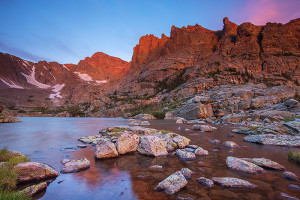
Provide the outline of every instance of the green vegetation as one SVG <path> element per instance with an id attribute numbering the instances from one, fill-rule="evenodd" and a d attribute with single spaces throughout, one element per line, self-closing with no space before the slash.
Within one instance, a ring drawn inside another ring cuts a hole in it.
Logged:
<path id="1" fill-rule="evenodd" d="M 57 107 L 53 109 L 46 107 L 38 107 L 32 108 L 34 109 L 29 112 L 41 112 L 43 114 L 56 114 L 60 113 L 65 112 L 65 111 L 69 113 L 73 116 L 78 116 L 83 117 L 85 116 L 85 112 L 79 107 L 81 106 L 76 105 L 74 106 L 70 106 L 66 108 L 63 106 Z"/>
<path id="2" fill-rule="evenodd" d="M 152 112 L 151 114 L 158 119 L 164 119 L 164 117 L 166 113 L 166 111 L 154 111 L 156 112 Z"/>
<path id="3" fill-rule="evenodd" d="M 17 200 L 22 199 L 32 199 L 28 197 L 27 197 L 23 194 L 20 193 L 16 191 L 13 191 L 16 189 L 18 173 L 18 170 L 14 168 L 18 163 L 27 162 L 31 161 L 25 156 L 20 155 L 16 155 L 12 153 L 5 148 L 4 148 L 0 150 L 0 162 L 6 162 L 0 166 L 0 200 L 9 199 Z"/>
<path id="4" fill-rule="evenodd" d="M 294 97 L 294 99 L 298 101 L 299 103 L 300 101 L 300 96 L 297 92 Z"/>
<path id="5" fill-rule="evenodd" d="M 256 130 L 261 126 L 251 126 L 250 125 L 249 130 Z"/>
<path id="6" fill-rule="evenodd" d="M 221 72 L 218 68 L 216 71 L 211 71 L 206 74 L 211 77 L 215 77 L 217 75 L 221 74 Z"/>
<path id="7" fill-rule="evenodd" d="M 90 112 L 94 114 L 95 113 L 99 112 L 100 108 L 98 107 L 94 107 Z"/>
<path id="8" fill-rule="evenodd" d="M 158 83 L 155 89 L 156 93 L 157 93 L 166 89 L 168 93 L 169 92 L 173 90 L 179 86 L 187 82 L 188 81 L 184 79 L 183 76 L 186 70 L 187 69 L 183 69 L 175 78 L 171 79 L 167 79 L 163 81 L 159 82 Z"/>
<path id="9" fill-rule="evenodd" d="M 288 154 L 288 159 L 291 160 L 296 161 L 294 162 L 300 163 L 300 152 L 298 151 L 289 151 Z"/>
<path id="10" fill-rule="evenodd" d="M 167 130 L 160 130 L 162 133 L 163 134 L 171 133 L 171 131 Z"/>
<path id="11" fill-rule="evenodd" d="M 284 118 L 283 121 L 285 122 L 294 121 L 296 119 L 300 119 L 300 116 L 288 116 Z"/>
<path id="12" fill-rule="evenodd" d="M 107 131 L 109 132 L 122 132 L 126 130 L 125 128 L 112 128 Z"/>
<path id="13" fill-rule="evenodd" d="M 23 193 L 21 193 L 17 191 L 9 191 L 0 189 L 0 200 L 29 200 L 32 198 L 27 196 Z"/>
<path id="14" fill-rule="evenodd" d="M 276 79 L 269 78 L 265 78 L 265 77 L 260 81 L 263 83 L 268 87 L 271 87 L 281 85 L 279 83 L 275 83 L 276 81 Z"/>

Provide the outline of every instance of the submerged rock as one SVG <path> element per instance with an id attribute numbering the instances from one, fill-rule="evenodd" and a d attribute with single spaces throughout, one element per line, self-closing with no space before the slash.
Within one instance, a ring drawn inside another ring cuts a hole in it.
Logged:
<path id="1" fill-rule="evenodd" d="M 300 200 L 298 198 L 294 197 L 291 196 L 285 193 L 281 192 L 280 194 L 280 198 L 281 197 L 285 199 L 292 200 Z"/>
<path id="2" fill-rule="evenodd" d="M 231 141 L 227 141 L 223 143 L 223 147 L 224 146 L 227 148 L 232 148 L 239 147 L 237 144 Z"/>
<path id="3" fill-rule="evenodd" d="M 186 160 L 190 161 L 195 159 L 195 153 L 186 151 L 179 149 L 177 149 L 175 153 L 175 154 L 178 158 L 182 160 Z"/>
<path id="4" fill-rule="evenodd" d="M 125 154 L 131 152 L 135 152 L 137 150 L 139 142 L 139 137 L 131 132 L 124 131 L 124 132 L 118 139 L 116 143 L 116 147 L 119 154 Z"/>
<path id="5" fill-rule="evenodd" d="M 163 171 L 163 166 L 157 165 L 153 165 L 149 167 L 149 170 L 156 171 Z"/>
<path id="6" fill-rule="evenodd" d="M 194 151 L 195 155 L 200 156 L 204 156 L 208 155 L 208 151 L 203 149 L 204 148 L 199 147 Z"/>
<path id="7" fill-rule="evenodd" d="M 248 142 L 261 144 L 268 145 L 286 146 L 295 147 L 300 147 L 300 136 L 282 135 L 264 134 L 260 135 L 251 135 L 244 137 L 244 141 Z"/>
<path id="8" fill-rule="evenodd" d="M 273 161 L 265 158 L 240 158 L 243 160 L 247 161 L 264 168 L 278 170 L 284 170 L 285 168 L 285 167 L 276 162 Z"/>
<path id="9" fill-rule="evenodd" d="M 24 163 L 20 163 L 14 167 L 18 170 L 18 176 L 17 181 L 20 183 L 32 181 L 37 181 L 44 180 L 52 178 L 55 178 L 60 175 L 59 174 L 55 169 L 50 166 L 46 164 L 35 162 L 26 162 Z"/>
<path id="10" fill-rule="evenodd" d="M 187 168 L 183 168 L 182 167 L 181 172 L 184 176 L 186 179 L 190 179 L 192 176 L 192 174 L 196 173 Z"/>
<path id="11" fill-rule="evenodd" d="M 82 158 L 78 160 L 69 160 L 67 163 L 65 160 L 64 164 L 64 168 L 61 171 L 61 173 L 69 173 L 78 172 L 82 170 L 87 169 L 90 167 L 90 162 L 89 160 L 85 158 Z"/>
<path id="12" fill-rule="evenodd" d="M 224 187 L 235 188 L 243 189 L 248 188 L 253 188 L 257 187 L 256 185 L 244 180 L 236 178 L 228 177 L 213 177 L 212 180 L 215 183 L 220 185 Z"/>
<path id="13" fill-rule="evenodd" d="M 251 174 L 257 174 L 266 173 L 266 171 L 262 168 L 254 164 L 243 160 L 238 158 L 232 157 L 227 157 L 226 161 L 227 167 L 233 170 L 239 171 Z"/>
<path id="14" fill-rule="evenodd" d="M 105 158 L 111 158 L 116 157 L 118 156 L 118 152 L 117 152 L 115 144 L 107 140 L 103 139 L 101 140 L 99 140 L 97 145 L 96 146 L 96 152 L 94 154 L 95 157 L 100 159 Z"/>
<path id="15" fill-rule="evenodd" d="M 166 194 L 171 195 L 179 191 L 184 187 L 186 186 L 188 182 L 187 181 L 184 176 L 181 172 L 182 171 L 177 171 L 165 179 L 156 186 L 155 189 L 159 191 L 165 191 Z"/>
<path id="16" fill-rule="evenodd" d="M 295 181 L 298 179 L 297 175 L 291 172 L 287 171 L 283 173 L 282 176 L 288 180 Z"/>
<path id="17" fill-rule="evenodd" d="M 195 130 L 197 130 L 207 132 L 211 132 L 215 129 L 217 128 L 207 125 L 193 125 L 192 129 Z"/>
<path id="18" fill-rule="evenodd" d="M 289 184 L 288 187 L 292 189 L 300 191 L 300 187 L 297 185 L 293 184 Z"/>
<path id="19" fill-rule="evenodd" d="M 27 187 L 19 192 L 20 193 L 25 194 L 27 196 L 32 196 L 43 190 L 47 188 L 47 184 L 46 182 L 42 182 L 38 184 L 37 184 Z"/>
<path id="20" fill-rule="evenodd" d="M 209 188 L 213 187 L 214 186 L 214 182 L 211 180 L 204 177 L 199 177 L 197 180 L 199 183 Z"/>
<path id="21" fill-rule="evenodd" d="M 141 154 L 147 155 L 150 156 L 163 156 L 168 155 L 167 148 L 166 150 L 167 142 L 163 140 L 156 136 L 143 136 L 140 138 L 140 142 L 138 146 L 137 151 Z"/>

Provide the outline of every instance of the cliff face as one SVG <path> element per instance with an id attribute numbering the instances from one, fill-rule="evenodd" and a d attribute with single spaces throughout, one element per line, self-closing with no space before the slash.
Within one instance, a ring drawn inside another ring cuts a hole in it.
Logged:
<path id="1" fill-rule="evenodd" d="M 230 22 L 228 18 L 223 18 L 224 25 L 222 31 L 212 31 L 204 28 L 198 25 L 179 28 L 172 26 L 169 38 L 164 36 L 160 39 L 152 35 L 143 36 L 134 50 L 132 61 L 129 72 L 137 71 L 137 73 L 128 75 L 126 79 L 127 83 L 122 85 L 120 92 L 135 91 L 137 95 L 154 94 L 154 89 L 163 85 L 162 89 L 174 84 L 178 86 L 185 82 L 184 88 L 186 90 L 191 87 L 192 83 L 197 82 L 196 86 L 202 84 L 199 88 L 204 88 L 209 85 L 213 86 L 219 84 L 268 81 L 274 84 L 279 84 L 298 85 L 300 82 L 300 51 L 299 47 L 300 41 L 300 19 L 296 19 L 286 24 L 274 23 L 268 23 L 264 26 L 256 26 L 249 22 L 238 25 Z M 195 93 L 195 88 L 190 90 Z M 203 86 L 204 81 L 206 86 Z"/>

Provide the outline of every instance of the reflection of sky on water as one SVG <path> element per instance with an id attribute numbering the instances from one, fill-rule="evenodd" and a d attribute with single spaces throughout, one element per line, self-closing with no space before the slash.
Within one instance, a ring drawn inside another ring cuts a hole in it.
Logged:
<path id="1" fill-rule="evenodd" d="M 209 134 L 195 131 L 184 132 L 185 128 L 191 129 L 191 125 L 179 125 L 172 121 L 163 120 L 150 121 L 152 128 L 165 129 L 173 131 L 186 136 L 191 139 L 192 143 L 200 146 L 209 151 L 209 156 L 198 156 L 195 161 L 182 161 L 171 155 L 164 157 L 148 157 L 135 153 L 123 155 L 116 158 L 100 160 L 94 160 L 94 147 L 90 145 L 85 149 L 66 150 L 65 147 L 76 147 L 79 143 L 76 139 L 82 136 L 95 135 L 103 128 L 115 125 L 124 125 L 126 121 L 122 119 L 65 118 L 22 118 L 23 123 L 5 124 L 0 124 L 0 147 L 6 146 L 10 149 L 17 150 L 29 155 L 32 160 L 49 164 L 59 171 L 64 167 L 60 162 L 63 158 L 78 159 L 85 156 L 91 163 L 90 169 L 78 173 L 68 174 L 62 174 L 50 185 L 42 199 L 68 199 L 72 200 L 87 199 L 175 199 L 177 195 L 192 195 L 196 197 L 204 197 L 209 195 L 211 199 L 221 199 L 214 194 L 224 193 L 223 189 L 218 187 L 208 190 L 199 185 L 195 178 L 202 176 L 210 178 L 216 176 L 231 176 L 244 179 L 259 185 L 256 189 L 249 191 L 239 191 L 240 196 L 247 196 L 248 192 L 264 196 L 267 189 L 271 192 L 284 192 L 294 196 L 296 192 L 288 190 L 288 181 L 282 178 L 281 172 L 270 172 L 266 175 L 260 175 L 251 177 L 228 170 L 226 164 L 226 156 L 247 157 L 258 156 L 268 158 L 282 164 L 290 171 L 296 173 L 299 169 L 298 165 L 287 160 L 287 154 L 288 148 L 254 144 L 244 142 L 242 134 L 231 138 L 225 136 L 232 131 L 229 126 L 223 126 Z M 197 174 L 189 181 L 188 185 L 177 194 L 170 197 L 161 192 L 154 191 L 155 186 L 166 177 L 186 166 Z M 233 141 L 242 146 L 231 151 L 220 144 L 214 144 L 208 141 L 219 139 L 221 143 L 227 140 Z M 153 172 L 147 168 L 152 165 L 163 165 L 164 172 Z M 199 160 L 206 165 L 198 165 Z M 216 147 L 219 151 L 213 151 Z M 58 184 L 59 180 L 64 182 Z"/>

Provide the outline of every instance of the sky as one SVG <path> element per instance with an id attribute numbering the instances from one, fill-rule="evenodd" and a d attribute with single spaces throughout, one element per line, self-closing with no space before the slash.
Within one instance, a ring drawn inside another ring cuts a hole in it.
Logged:
<path id="1" fill-rule="evenodd" d="M 163 33 L 169 37 L 172 25 L 179 27 L 198 24 L 212 30 L 221 30 L 223 26 L 222 18 L 227 17 L 231 21 L 239 25 L 244 22 L 250 22 L 256 25 L 263 25 L 269 22 L 288 23 L 291 19 L 300 18 L 300 0 L 0 0 L 0 52 L 8 53 L 32 61 L 56 61 L 60 63 L 77 63 L 86 57 L 90 57 L 96 52 L 103 52 L 109 55 L 117 57 L 127 61 L 131 60 L 133 48 L 138 42 L 140 37 L 147 34 L 153 34 L 158 37 Z"/>

